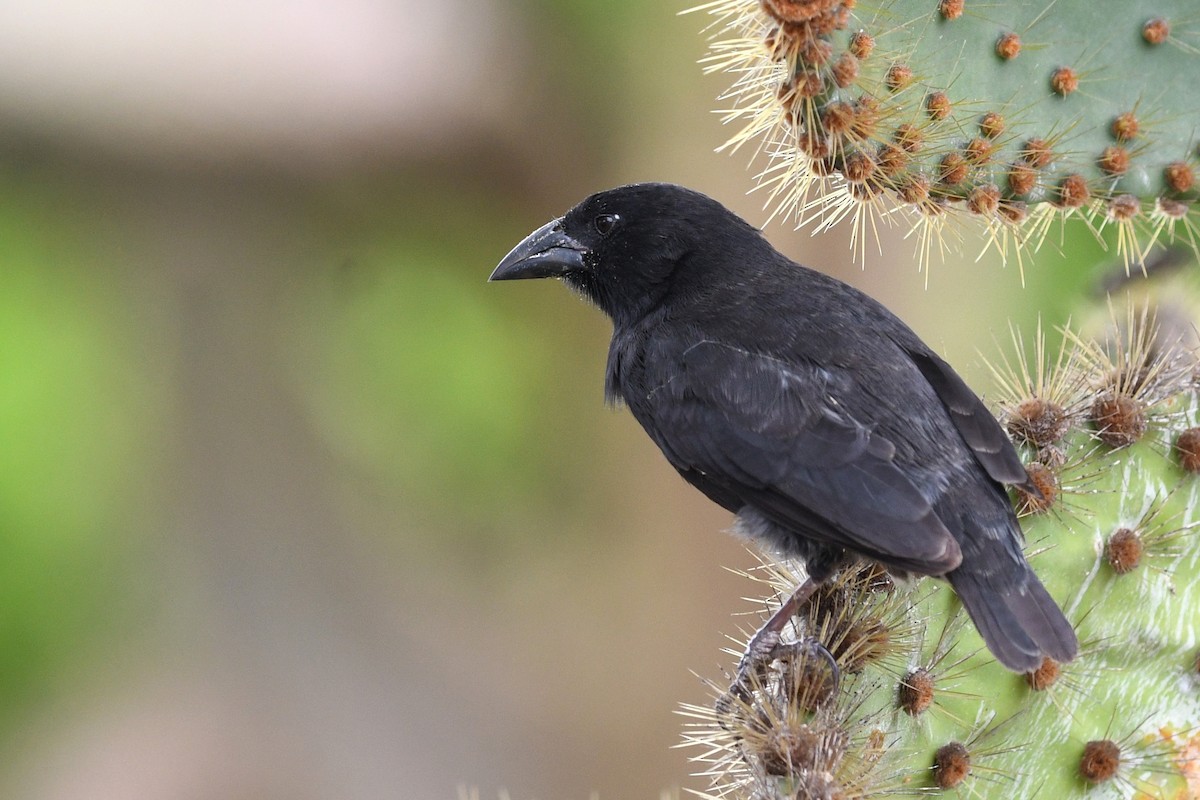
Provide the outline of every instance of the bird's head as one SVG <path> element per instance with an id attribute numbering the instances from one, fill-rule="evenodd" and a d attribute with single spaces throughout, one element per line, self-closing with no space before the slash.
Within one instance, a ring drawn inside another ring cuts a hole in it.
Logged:
<path id="1" fill-rule="evenodd" d="M 710 197 L 679 186 L 657 182 L 618 187 L 591 195 L 562 216 L 534 231 L 509 252 L 491 274 L 491 281 L 532 278 L 559 277 L 620 323 L 640 319 L 669 293 L 679 274 L 698 262 L 705 262 L 728 242 L 745 241 L 747 231 L 752 232 L 751 240 L 759 239 L 757 231 Z"/>

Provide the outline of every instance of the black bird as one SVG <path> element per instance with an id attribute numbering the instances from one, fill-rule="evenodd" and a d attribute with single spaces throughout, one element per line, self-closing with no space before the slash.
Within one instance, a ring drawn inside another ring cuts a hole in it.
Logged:
<path id="1" fill-rule="evenodd" d="M 1079 650 L 1074 630 L 1031 569 L 1022 552 L 1022 535 L 1004 484 L 1035 491 L 1014 448 L 993 416 L 953 369 L 880 303 L 844 283 L 795 263 L 776 251 L 758 230 L 704 194 L 669 184 L 646 183 L 599 192 L 529 235 L 500 262 L 489 280 L 558 277 L 601 308 L 614 322 L 607 364 L 606 396 L 626 405 L 683 478 L 738 517 L 741 530 L 807 565 L 809 593 L 852 555 L 873 560 L 895 573 L 938 576 L 950 581 L 994 657 L 1013 671 L 1037 669 L 1045 656 L 1069 662 Z"/>

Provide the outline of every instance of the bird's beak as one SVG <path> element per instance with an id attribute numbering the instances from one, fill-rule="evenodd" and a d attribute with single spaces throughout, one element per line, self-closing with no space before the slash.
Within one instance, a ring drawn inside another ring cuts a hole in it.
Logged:
<path id="1" fill-rule="evenodd" d="M 569 272 L 585 269 L 584 256 L 587 249 L 564 231 L 562 219 L 555 219 L 533 232 L 511 250 L 498 265 L 490 276 L 489 281 L 560 277 Z"/>

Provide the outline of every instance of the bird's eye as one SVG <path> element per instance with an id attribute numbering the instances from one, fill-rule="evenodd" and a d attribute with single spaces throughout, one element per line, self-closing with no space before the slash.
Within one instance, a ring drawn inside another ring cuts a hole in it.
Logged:
<path id="1" fill-rule="evenodd" d="M 603 236 L 608 235 L 615 227 L 619 220 L 619 216 L 615 214 L 601 214 L 594 219 L 593 224 L 596 231 Z"/>

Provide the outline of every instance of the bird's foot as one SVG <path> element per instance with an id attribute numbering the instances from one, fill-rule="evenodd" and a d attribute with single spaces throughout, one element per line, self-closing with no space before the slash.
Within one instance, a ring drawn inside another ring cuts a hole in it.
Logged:
<path id="1" fill-rule="evenodd" d="M 792 642 L 782 642 L 778 633 L 771 631 L 762 636 L 757 635 L 752 639 L 740 661 L 733 680 L 725 695 L 730 699 L 749 700 L 753 689 L 764 684 L 766 680 L 765 668 L 775 661 L 785 661 L 799 666 L 801 672 L 820 671 L 825 673 L 818 683 L 817 695 L 833 697 L 840 683 L 840 669 L 833 654 L 816 637 L 808 637 Z"/>
<path id="2" fill-rule="evenodd" d="M 751 638 L 739 663 L 730 688 L 718 699 L 717 710 L 729 709 L 739 701 L 744 704 L 749 701 L 754 689 L 765 685 L 768 678 L 766 670 L 773 661 L 786 661 L 800 668 L 800 672 L 808 674 L 810 665 L 822 664 L 816 668 L 826 676 L 812 684 L 818 688 L 815 695 L 822 698 L 835 696 L 840 680 L 840 670 L 834 657 L 824 645 L 815 638 L 808 637 L 792 642 L 782 642 L 782 631 L 808 601 L 818 586 L 810 579 L 799 586 L 794 592 Z"/>
<path id="3" fill-rule="evenodd" d="M 717 698 L 714 708 L 718 722 L 726 730 L 734 732 L 756 716 L 755 708 L 761 700 L 755 698 L 755 693 L 767 688 L 770 677 L 768 669 L 772 662 L 779 662 L 776 690 L 782 693 L 788 706 L 794 706 L 806 712 L 815 712 L 838 697 L 840 670 L 834 657 L 824 645 L 815 638 L 807 637 L 797 641 L 784 643 L 777 640 L 770 649 L 744 655 L 729 689 Z"/>
<path id="4" fill-rule="evenodd" d="M 731 699 L 735 698 L 745 701 L 749 699 L 752 686 L 762 684 L 766 678 L 763 670 L 775 657 L 775 651 L 783 645 L 779 631 L 769 630 L 764 626 L 750 640 L 740 660 L 732 682 L 725 696 Z"/>

